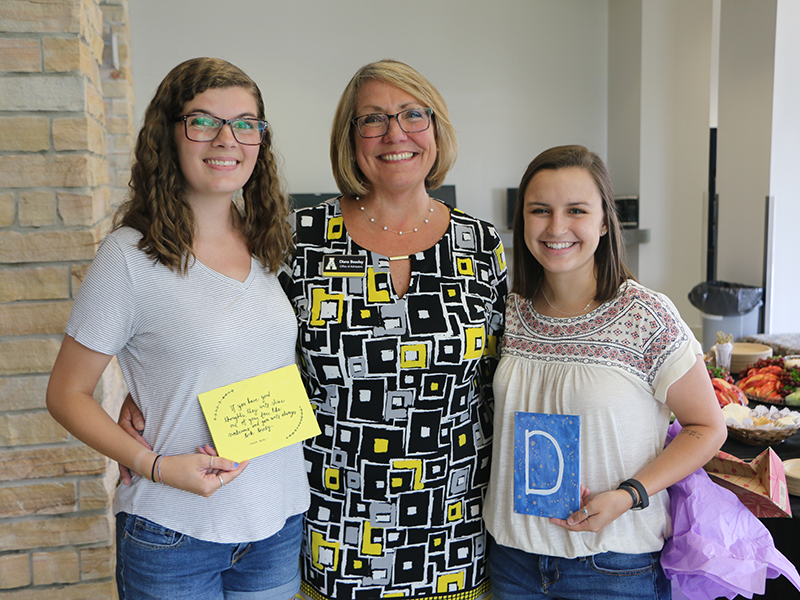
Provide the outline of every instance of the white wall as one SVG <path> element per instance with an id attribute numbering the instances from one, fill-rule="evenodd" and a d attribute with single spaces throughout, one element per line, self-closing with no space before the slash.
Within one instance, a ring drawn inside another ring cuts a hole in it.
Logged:
<path id="1" fill-rule="evenodd" d="M 639 186 L 642 83 L 642 0 L 609 0 L 609 40 L 608 143 L 607 165 L 611 173 L 615 195 L 639 195 Z"/>
<path id="2" fill-rule="evenodd" d="M 769 193 L 770 147 L 772 116 L 776 0 L 725 0 L 721 6 L 719 85 L 717 189 L 719 196 L 718 273 L 719 280 L 761 286 L 763 282 L 765 200 Z"/>
<path id="3" fill-rule="evenodd" d="M 639 279 L 644 285 L 667 293 L 690 325 L 695 326 L 700 317 L 687 298 L 690 289 L 705 279 L 704 262 L 705 250 L 702 246 L 703 213 L 706 209 L 704 194 L 708 187 L 709 111 L 711 60 L 712 0 L 673 0 L 669 2 L 642 2 L 642 74 L 640 184 L 640 227 L 651 230 L 650 242 L 641 246 L 639 256 Z"/>
<path id="4" fill-rule="evenodd" d="M 642 85 L 641 61 L 642 37 L 642 0 L 609 0 L 608 103 L 608 146 L 606 162 L 611 174 L 615 196 L 638 196 L 640 188 L 639 174 L 640 166 L 641 97 Z M 625 244 L 625 261 L 632 274 L 638 278 L 640 243 Z"/>
<path id="5" fill-rule="evenodd" d="M 516 187 L 527 163 L 540 151 L 556 144 L 583 143 L 608 160 L 618 194 L 641 194 L 640 226 L 650 230 L 650 242 L 639 247 L 639 276 L 644 284 L 670 295 L 691 327 L 699 328 L 700 314 L 688 303 L 687 292 L 705 278 L 703 232 L 712 95 L 713 0 L 408 0 L 401 5 L 369 0 L 231 0 L 225 4 L 209 0 L 136 0 L 131 3 L 133 73 L 139 118 L 160 79 L 178 62 L 198 55 L 220 56 L 244 68 L 262 87 L 290 192 L 335 192 L 328 159 L 330 121 L 341 91 L 357 68 L 375 59 L 396 58 L 415 66 L 443 92 L 459 134 L 460 158 L 445 182 L 456 186 L 460 208 L 503 227 L 506 187 Z M 720 278 L 760 285 L 760 254 L 751 264 L 734 257 L 752 245 L 761 249 L 763 229 L 742 237 L 758 216 L 734 223 L 722 212 Z M 747 53 L 747 25 L 739 42 L 727 36 L 723 14 L 720 53 Z M 720 74 L 720 128 L 727 117 L 722 104 L 733 94 Z M 748 80 L 727 82 L 741 88 L 732 95 L 748 93 Z M 739 167 L 736 176 L 748 179 L 748 169 Z M 757 207 L 769 191 L 755 193 Z M 770 154 L 759 145 L 752 152 Z M 374 26 L 363 26 L 367 14 Z M 750 144 L 748 139 L 728 143 Z"/>
<path id="6" fill-rule="evenodd" d="M 798 59 L 800 55 L 800 3 L 795 0 L 778 0 L 777 8 L 771 137 L 770 195 L 774 197 L 775 205 L 772 257 L 772 270 L 770 274 L 768 326 L 771 333 L 795 333 L 800 331 L 800 263 L 798 249 L 798 234 L 800 230 L 800 111 L 800 63 Z"/>
<path id="7" fill-rule="evenodd" d="M 428 77 L 444 96 L 459 134 L 460 156 L 446 183 L 455 184 L 459 208 L 503 226 L 506 187 L 516 187 L 527 164 L 542 150 L 557 144 L 581 143 L 605 156 L 607 121 L 607 1 L 563 0 L 407 0 L 401 4 L 368 0 L 233 0 L 223 3 L 212 0 L 136 0 L 131 2 L 132 57 L 137 120 L 162 77 L 181 60 L 203 55 L 225 58 L 244 69 L 261 87 L 277 148 L 285 160 L 284 172 L 290 192 L 335 192 L 328 156 L 330 125 L 338 98 L 353 73 L 364 64 L 387 57 L 405 61 Z"/>

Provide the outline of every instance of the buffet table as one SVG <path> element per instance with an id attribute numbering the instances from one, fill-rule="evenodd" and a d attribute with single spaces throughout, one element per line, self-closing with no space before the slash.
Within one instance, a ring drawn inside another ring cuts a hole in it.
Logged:
<path id="1" fill-rule="evenodd" d="M 796 567 L 800 568 L 800 497 L 789 495 L 793 518 L 766 518 L 761 520 L 772 535 L 776 548 L 786 556 Z M 800 599 L 800 593 L 785 577 L 781 576 L 777 579 L 767 580 L 765 595 L 755 595 L 753 599 L 782 600 L 789 600 Z M 743 460 L 750 461 L 766 449 L 766 446 L 751 446 L 738 441 L 729 436 L 722 450 Z M 783 461 L 792 458 L 800 458 L 800 431 L 783 442 L 772 446 L 774 450 Z"/>

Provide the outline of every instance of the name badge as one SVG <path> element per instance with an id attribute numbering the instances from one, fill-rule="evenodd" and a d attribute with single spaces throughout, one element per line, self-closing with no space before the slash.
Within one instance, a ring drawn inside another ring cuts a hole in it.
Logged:
<path id="1" fill-rule="evenodd" d="M 363 277 L 366 273 L 366 257 L 358 255 L 326 255 L 323 260 L 322 267 L 322 275 L 326 277 Z"/>

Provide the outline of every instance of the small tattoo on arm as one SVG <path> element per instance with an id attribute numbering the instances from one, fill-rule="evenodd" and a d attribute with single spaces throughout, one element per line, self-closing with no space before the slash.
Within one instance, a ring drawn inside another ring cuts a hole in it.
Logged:
<path id="1" fill-rule="evenodd" d="M 692 429 L 689 429 L 685 428 L 680 431 L 679 435 L 687 435 L 695 438 L 700 439 L 704 436 L 702 433 Z"/>

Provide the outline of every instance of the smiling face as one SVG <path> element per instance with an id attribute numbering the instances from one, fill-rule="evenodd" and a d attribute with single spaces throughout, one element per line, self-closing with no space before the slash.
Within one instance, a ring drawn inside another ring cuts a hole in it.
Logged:
<path id="1" fill-rule="evenodd" d="M 585 277 L 594 278 L 595 254 L 601 236 L 606 231 L 606 220 L 603 212 L 601 195 L 591 174 L 583 168 L 569 167 L 554 170 L 550 169 L 541 170 L 533 176 L 524 194 L 524 228 L 526 245 L 536 260 L 542 265 L 546 276 L 553 275 L 575 277 L 576 285 Z"/>
<path id="2" fill-rule="evenodd" d="M 411 191 L 418 187 L 424 191 L 426 177 L 430 171 L 436 159 L 435 125 L 433 121 L 427 130 L 416 133 L 404 133 L 395 118 L 391 118 L 387 132 L 384 136 L 375 138 L 363 138 L 355 131 L 355 153 L 357 164 L 366 178 L 372 191 L 378 193 L 391 193 Z M 409 94 L 390 84 L 377 80 L 372 80 L 363 85 L 358 94 L 356 116 L 377 113 L 392 115 L 410 108 L 424 108 L 423 104 Z"/>
<path id="3" fill-rule="evenodd" d="M 237 142 L 229 125 L 224 125 L 216 139 L 210 142 L 197 142 L 187 139 L 184 132 L 184 122 L 178 122 L 175 127 L 175 138 L 179 165 L 187 184 L 187 199 L 191 203 L 207 198 L 220 197 L 230 199 L 250 178 L 257 160 L 260 146 L 243 145 Z M 247 89 L 240 87 L 210 88 L 196 96 L 184 105 L 182 115 L 199 112 L 225 119 L 240 117 L 258 117 L 256 100 Z"/>

